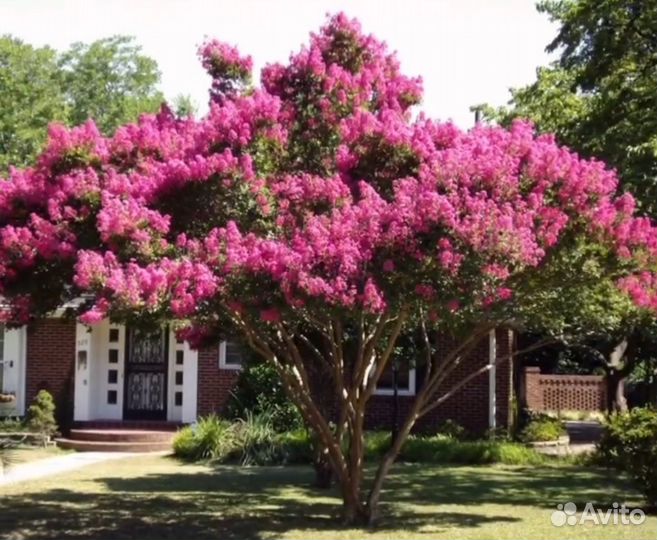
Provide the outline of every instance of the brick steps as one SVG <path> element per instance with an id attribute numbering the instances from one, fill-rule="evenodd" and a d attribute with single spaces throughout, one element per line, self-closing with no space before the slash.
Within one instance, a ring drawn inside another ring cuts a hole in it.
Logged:
<path id="1" fill-rule="evenodd" d="M 74 429 L 93 430 L 131 430 L 154 431 L 175 431 L 183 425 L 182 423 L 156 420 L 93 420 L 91 421 L 78 421 L 74 423 Z"/>
<path id="2" fill-rule="evenodd" d="M 68 437 L 73 440 L 80 441 L 109 442 L 134 442 L 141 443 L 152 442 L 171 443 L 174 433 L 171 431 L 157 431 L 129 429 L 124 430 L 90 429 L 72 429 Z"/>
<path id="3" fill-rule="evenodd" d="M 101 452 L 139 452 L 170 451 L 175 434 L 173 430 L 165 431 L 161 430 L 129 429 L 122 425 L 122 429 L 104 429 L 100 428 L 88 429 L 75 428 L 71 430 L 68 438 L 59 438 L 55 441 L 60 448 L 71 449 L 84 452 L 92 451 Z"/>
<path id="4" fill-rule="evenodd" d="M 171 451 L 171 442 L 157 442 L 149 441 L 145 442 L 123 441 L 94 441 L 59 438 L 55 440 L 59 448 L 70 449 L 82 452 L 144 452 L 167 451 Z"/>

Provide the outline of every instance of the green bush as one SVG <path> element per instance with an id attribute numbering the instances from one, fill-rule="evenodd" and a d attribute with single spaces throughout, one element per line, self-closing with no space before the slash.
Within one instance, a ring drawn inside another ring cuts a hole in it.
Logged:
<path id="1" fill-rule="evenodd" d="M 437 432 L 438 433 L 447 437 L 458 440 L 465 440 L 468 436 L 467 430 L 462 426 L 456 422 L 450 419 L 449 419 L 444 422 L 438 427 Z"/>
<path id="2" fill-rule="evenodd" d="M 232 426 L 229 422 L 222 420 L 215 415 L 210 415 L 204 418 L 200 418 L 195 424 L 183 428 L 179 431 L 174 439 L 173 446 L 174 454 L 182 459 L 193 461 L 212 459 L 223 459 L 234 450 L 234 438 L 231 430 Z"/>
<path id="3" fill-rule="evenodd" d="M 312 438 L 307 430 L 302 429 L 281 433 L 275 432 L 267 415 L 249 415 L 245 418 L 231 423 L 212 417 L 202 419 L 193 427 L 186 427 L 179 432 L 174 442 L 174 454 L 184 459 L 195 460 L 211 460 L 221 463 L 235 463 L 243 465 L 311 464 L 313 460 Z M 433 436 L 410 436 L 402 448 L 398 460 L 411 463 L 470 465 L 499 463 L 510 465 L 537 465 L 545 462 L 546 458 L 532 449 L 518 443 L 492 440 L 461 441 L 439 433 Z M 390 432 L 374 431 L 365 434 L 364 452 L 366 461 L 377 462 L 390 447 Z"/>
<path id="4" fill-rule="evenodd" d="M 231 427 L 235 440 L 234 450 L 231 454 L 226 456 L 225 461 L 236 461 L 242 465 L 271 465 L 285 462 L 285 451 L 271 421 L 271 416 L 264 414 L 254 414 L 247 411 L 246 418 L 235 422 Z"/>
<path id="5" fill-rule="evenodd" d="M 225 414 L 228 419 L 241 419 L 246 418 L 248 414 L 259 415 L 263 414 L 267 415 L 274 430 L 278 432 L 283 432 L 300 428 L 303 424 L 302 419 L 295 405 L 287 398 L 279 378 L 273 366 L 263 362 L 253 355 L 246 355 L 245 362 L 235 387 L 227 403 Z"/>
<path id="6" fill-rule="evenodd" d="M 635 408 L 628 413 L 611 415 L 605 424 L 602 437 L 598 447 L 599 458 L 607 465 L 624 471 L 633 477 L 643 492 L 649 505 L 657 508 L 657 410 L 646 408 Z"/>
<path id="7" fill-rule="evenodd" d="M 475 465 L 499 463 L 509 465 L 537 465 L 545 462 L 545 457 L 530 448 L 518 443 L 491 440 L 467 441 L 459 441 L 443 435 L 436 435 L 431 437 L 411 436 L 402 448 L 399 458 L 400 461 L 423 463 L 442 464 Z"/>
<path id="8" fill-rule="evenodd" d="M 312 449 L 309 435 L 305 430 L 299 429 L 290 432 L 278 433 L 274 430 L 269 416 L 265 414 L 256 415 L 248 412 L 245 418 L 231 422 L 220 419 L 215 415 L 199 419 L 196 424 L 180 429 L 173 442 L 174 455 L 182 459 L 191 461 L 210 460 L 220 463 L 237 463 L 241 465 L 273 465 L 291 463 L 309 463 L 312 459 Z"/>
<path id="9" fill-rule="evenodd" d="M 567 434 L 564 423 L 559 419 L 543 414 L 534 413 L 530 418 L 524 429 L 520 433 L 519 439 L 524 442 L 535 442 L 554 441 Z"/>
<path id="10" fill-rule="evenodd" d="M 0 420 L 0 433 L 9 433 L 20 432 L 25 431 L 26 427 L 24 423 L 20 420 L 12 418 L 5 418 Z"/>
<path id="11" fill-rule="evenodd" d="M 313 448 L 311 435 L 306 429 L 300 428 L 293 431 L 276 434 L 276 439 L 281 446 L 283 450 L 281 454 L 284 458 L 284 462 L 288 464 L 307 464 L 312 462 L 313 458 Z"/>
<path id="12" fill-rule="evenodd" d="M 57 432 L 57 426 L 54 415 L 55 411 L 55 404 L 52 396 L 47 390 L 40 390 L 34 399 L 27 413 L 27 426 L 29 430 L 39 434 L 46 441 Z"/>

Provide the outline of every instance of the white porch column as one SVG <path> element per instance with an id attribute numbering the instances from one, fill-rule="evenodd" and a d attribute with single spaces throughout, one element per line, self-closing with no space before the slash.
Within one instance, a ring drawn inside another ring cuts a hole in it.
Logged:
<path id="1" fill-rule="evenodd" d="M 86 421 L 91 419 L 91 367 L 90 365 L 92 353 L 92 329 L 82 324 L 77 323 L 76 329 L 75 370 L 74 415 L 74 421 Z"/>
<path id="2" fill-rule="evenodd" d="M 76 343 L 75 396 L 74 421 L 96 420 L 121 420 L 123 415 L 125 331 L 123 326 L 111 324 L 107 319 L 90 327 L 78 323 L 76 329 Z"/>
<path id="3" fill-rule="evenodd" d="M 190 423 L 195 421 L 197 417 L 197 389 L 198 379 L 197 375 L 198 363 L 198 352 L 190 348 L 188 342 L 177 342 L 174 331 L 169 331 L 168 381 L 167 388 L 167 421 Z"/>
<path id="4" fill-rule="evenodd" d="M 26 365 L 26 327 L 22 327 L 17 329 L 6 329 L 0 326 L 0 331 L 4 332 L 3 349 L 2 353 L 3 367 L 3 383 L 0 391 L 7 393 L 12 393 L 16 396 L 15 407 L 15 415 L 20 416 L 25 415 Z"/>
<path id="5" fill-rule="evenodd" d="M 489 428 L 492 432 L 496 427 L 496 369 L 497 353 L 496 330 L 491 330 L 489 333 Z"/>

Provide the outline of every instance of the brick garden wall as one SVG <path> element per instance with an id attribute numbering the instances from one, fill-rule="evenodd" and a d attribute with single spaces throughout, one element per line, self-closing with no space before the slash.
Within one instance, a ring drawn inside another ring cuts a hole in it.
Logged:
<path id="1" fill-rule="evenodd" d="M 581 411 L 604 411 L 606 407 L 606 384 L 603 376 L 587 375 L 555 375 L 541 374 L 539 367 L 526 367 L 524 374 L 524 378 L 526 406 L 530 409 L 538 411 L 564 411 L 568 410 Z"/>
<path id="2" fill-rule="evenodd" d="M 37 320 L 29 324 L 27 330 L 26 375 L 26 403 L 28 407 L 40 389 L 48 390 L 54 396 L 56 407 L 56 415 L 60 428 L 66 429 L 72 421 L 74 397 L 74 379 L 75 333 L 76 325 L 74 321 L 57 318 Z"/>

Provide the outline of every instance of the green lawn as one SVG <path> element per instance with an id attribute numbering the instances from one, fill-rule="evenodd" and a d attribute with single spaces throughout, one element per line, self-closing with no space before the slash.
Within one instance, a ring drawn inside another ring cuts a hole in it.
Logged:
<path id="1" fill-rule="evenodd" d="M 214 539 L 249 538 L 366 538 L 374 540 L 385 538 L 522 538 L 526 539 L 597 538 L 607 539 L 630 538 L 657 539 L 657 517 L 652 516 L 641 526 L 574 527 L 556 528 L 551 525 L 550 516 L 556 505 L 565 502 L 609 504 L 616 502 L 639 503 L 639 497 L 626 482 L 605 471 L 562 466 L 537 468 L 467 467 L 445 468 L 433 466 L 397 465 L 386 488 L 382 523 L 374 531 L 341 528 L 338 519 L 340 504 L 334 493 L 318 491 L 310 487 L 312 473 L 307 467 L 265 468 L 212 467 L 197 465 L 183 465 L 168 457 L 144 456 L 99 464 L 65 475 L 3 488 L 0 517 L 0 538 L 210 538 Z"/>
<path id="2" fill-rule="evenodd" d="M 55 446 L 42 447 L 34 446 L 22 446 L 16 449 L 12 449 L 9 453 L 9 457 L 12 464 L 18 464 L 64 455 L 70 451 L 65 451 Z"/>

